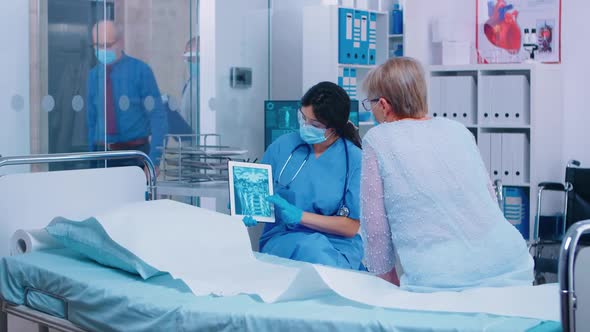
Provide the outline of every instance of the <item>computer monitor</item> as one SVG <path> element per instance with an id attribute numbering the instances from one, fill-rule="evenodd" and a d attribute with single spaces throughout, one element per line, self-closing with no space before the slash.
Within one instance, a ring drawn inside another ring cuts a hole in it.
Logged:
<path id="1" fill-rule="evenodd" d="M 265 112 L 265 149 L 279 137 L 285 134 L 297 131 L 299 127 L 297 116 L 299 115 L 297 113 L 302 103 L 298 100 L 268 100 L 264 102 Z M 351 100 L 351 106 L 349 120 L 355 124 L 358 128 L 359 122 L 359 102 L 356 100 Z"/>

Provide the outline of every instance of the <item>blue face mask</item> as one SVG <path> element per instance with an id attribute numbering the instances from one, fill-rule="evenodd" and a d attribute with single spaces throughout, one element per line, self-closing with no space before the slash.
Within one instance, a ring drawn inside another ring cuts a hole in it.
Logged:
<path id="1" fill-rule="evenodd" d="M 302 140 L 309 144 L 317 144 L 325 142 L 328 139 L 325 136 L 326 129 L 317 128 L 313 126 L 306 124 L 301 124 L 299 130 L 300 136 Z"/>
<path id="2" fill-rule="evenodd" d="M 189 62 L 188 65 L 189 73 L 190 73 L 192 78 L 194 79 L 198 78 L 199 72 L 199 65 L 200 64 L 196 63 Z"/>
<path id="3" fill-rule="evenodd" d="M 97 50 L 96 48 L 96 56 L 99 62 L 106 65 L 113 63 L 116 59 L 117 57 L 115 51 L 107 49 L 98 48 Z"/>

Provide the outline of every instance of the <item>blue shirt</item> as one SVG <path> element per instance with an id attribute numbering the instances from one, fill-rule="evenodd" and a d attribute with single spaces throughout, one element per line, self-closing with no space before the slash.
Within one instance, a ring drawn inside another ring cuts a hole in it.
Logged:
<path id="1" fill-rule="evenodd" d="M 168 129 L 167 117 L 162 103 L 161 96 L 155 77 L 150 67 L 145 63 L 135 58 L 123 54 L 119 60 L 112 64 L 111 79 L 113 97 L 116 115 L 117 133 L 106 137 L 108 143 L 127 142 L 146 137 L 151 136 L 151 142 L 149 156 L 157 166 L 161 156 L 164 137 Z M 104 120 L 105 105 L 104 90 L 105 65 L 99 64 L 89 72 L 87 87 L 87 122 L 89 151 L 95 151 L 98 144 L 104 144 L 106 130 Z M 149 106 L 153 105 L 153 109 L 148 111 L 145 104 Z M 127 108 L 125 111 L 120 108 Z"/>
<path id="2" fill-rule="evenodd" d="M 349 173 L 344 203 L 350 212 L 348 217 L 357 221 L 360 217 L 360 186 L 361 150 L 351 142 L 344 139 L 340 139 L 331 145 L 320 157 L 316 158 L 312 147 L 304 143 L 297 131 L 280 137 L 270 145 L 263 157 L 262 162 L 272 166 L 274 186 L 274 192 L 304 211 L 327 216 L 334 216 L 338 210 L 344 193 L 344 185 L 346 177 L 346 156 L 343 145 L 347 144 Z M 349 262 L 357 262 L 358 266 L 362 257 L 362 241 L 359 235 L 349 238 L 339 236 L 331 234 L 321 233 L 326 236 L 335 248 L 348 258 Z M 260 246 L 263 252 L 265 244 L 272 238 L 286 233 L 295 232 L 313 233 L 318 231 L 306 227 L 302 225 L 288 226 L 280 222 L 266 224 L 265 228 L 260 240 Z M 289 185 L 285 188 L 299 168 L 309 151 L 309 158 L 298 174 Z M 286 165 L 281 178 L 279 175 L 288 158 L 292 153 L 292 158 Z"/>

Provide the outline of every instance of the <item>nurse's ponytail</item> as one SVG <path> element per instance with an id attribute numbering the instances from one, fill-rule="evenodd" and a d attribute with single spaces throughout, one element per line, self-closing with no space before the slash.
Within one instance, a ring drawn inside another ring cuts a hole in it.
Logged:
<path id="1" fill-rule="evenodd" d="M 350 141 L 361 149 L 361 139 L 359 135 L 358 130 L 353 123 L 349 121 L 350 107 L 351 102 L 349 97 L 345 90 L 336 84 L 329 82 L 320 82 L 309 89 L 301 100 L 302 106 L 312 106 L 314 114 L 318 120 L 329 128 L 333 128 L 339 136 Z"/>
<path id="2" fill-rule="evenodd" d="M 337 132 L 340 136 L 350 141 L 357 146 L 357 147 L 362 148 L 361 143 L 362 142 L 361 137 L 360 137 L 358 128 L 350 121 L 349 120 L 343 129 L 342 129 L 340 133 Z"/>

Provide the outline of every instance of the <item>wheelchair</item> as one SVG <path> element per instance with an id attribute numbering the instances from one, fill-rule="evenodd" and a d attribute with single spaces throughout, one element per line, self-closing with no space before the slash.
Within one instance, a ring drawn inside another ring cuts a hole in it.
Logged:
<path id="1" fill-rule="evenodd" d="M 565 235 L 570 226 L 581 220 L 590 219 L 590 168 L 580 168 L 580 161 L 572 160 L 567 164 L 564 183 L 552 182 L 541 182 L 538 186 L 536 215 L 533 230 L 533 237 L 529 248 L 534 259 L 535 265 L 535 284 L 541 284 L 546 283 L 546 273 L 558 274 L 558 258 L 555 254 L 560 246 Z M 545 216 L 541 214 L 543 199 L 543 195 L 545 191 L 561 192 L 564 196 L 563 210 L 560 214 L 553 216 Z M 583 235 L 580 240 L 581 247 L 590 245 L 590 235 Z"/>

